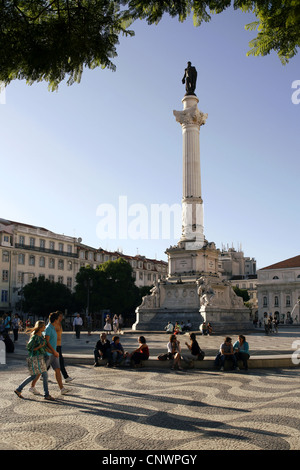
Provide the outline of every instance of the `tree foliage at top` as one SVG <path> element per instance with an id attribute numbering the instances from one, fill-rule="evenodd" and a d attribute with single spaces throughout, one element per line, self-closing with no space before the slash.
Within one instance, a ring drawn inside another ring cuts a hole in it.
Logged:
<path id="1" fill-rule="evenodd" d="M 68 84 L 79 82 L 84 67 L 94 68 L 99 66 L 106 68 L 115 69 L 112 59 L 117 55 L 116 48 L 120 34 L 133 35 L 128 29 L 128 13 L 120 11 L 120 6 L 117 2 L 106 0 L 57 0 L 53 1 L 37 0 L 22 0 L 6 1 L 0 2 L 0 78 L 6 85 L 15 79 L 24 79 L 30 84 L 37 81 L 47 81 L 51 90 L 57 89 L 59 83 L 68 75 Z"/>
<path id="2" fill-rule="evenodd" d="M 68 76 L 68 84 L 80 81 L 84 67 L 92 68 L 99 67 L 115 70 L 113 59 L 117 54 L 116 48 L 121 34 L 131 36 L 135 33 L 129 29 L 135 20 L 144 19 L 150 24 L 158 23 L 166 14 L 183 22 L 192 14 L 195 26 L 200 26 L 202 22 L 208 22 L 213 14 L 219 14 L 230 7 L 255 14 L 257 20 L 245 26 L 249 30 L 257 30 L 257 37 L 251 41 L 249 55 L 266 55 L 275 50 L 284 64 L 296 54 L 300 44 L 300 0 L 208 0 L 50 0 L 0 0 L 0 80 L 6 84 L 16 79 L 24 79 L 30 84 L 39 81 L 47 81 L 51 90 L 57 89 L 60 83 Z"/>

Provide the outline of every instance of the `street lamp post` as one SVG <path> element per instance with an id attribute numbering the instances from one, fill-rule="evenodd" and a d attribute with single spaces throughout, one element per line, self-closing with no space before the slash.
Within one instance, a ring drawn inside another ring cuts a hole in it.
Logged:
<path id="1" fill-rule="evenodd" d="M 91 278 L 89 276 L 88 278 L 85 282 L 85 286 L 87 287 L 87 300 L 86 315 L 89 315 L 89 311 L 90 297 L 90 287 L 94 286 L 93 285 L 93 282 Z"/>

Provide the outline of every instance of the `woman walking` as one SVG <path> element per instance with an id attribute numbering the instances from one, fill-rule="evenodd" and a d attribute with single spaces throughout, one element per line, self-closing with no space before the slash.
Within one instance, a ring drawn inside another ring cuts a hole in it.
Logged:
<path id="1" fill-rule="evenodd" d="M 44 399 L 53 401 L 55 399 L 50 396 L 48 388 L 48 378 L 47 369 L 44 356 L 46 351 L 46 340 L 42 334 L 45 329 L 45 321 L 37 321 L 34 326 L 29 332 L 31 333 L 30 338 L 27 345 L 28 355 L 27 361 L 30 375 L 19 385 L 15 391 L 14 391 L 19 398 L 23 398 L 22 393 L 21 393 L 25 386 L 32 381 L 42 375 L 43 381 L 44 395 Z M 40 394 L 32 386 L 30 389 L 30 392 L 36 395 Z"/>

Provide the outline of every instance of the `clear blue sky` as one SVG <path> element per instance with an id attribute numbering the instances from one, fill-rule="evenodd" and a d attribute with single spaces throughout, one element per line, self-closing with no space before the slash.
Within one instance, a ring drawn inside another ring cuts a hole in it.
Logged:
<path id="1" fill-rule="evenodd" d="M 14 82 L 6 89 L 6 104 L 0 105 L 1 163 L 0 217 L 44 227 L 55 232 L 82 238 L 84 244 L 111 250 L 122 249 L 124 253 L 134 255 L 138 252 L 148 257 L 166 260 L 165 249 L 177 243 L 180 236 L 180 226 L 172 230 L 170 240 L 138 239 L 98 238 L 97 229 L 100 218 L 97 214 L 98 205 L 111 204 L 118 211 L 119 196 L 126 196 L 128 207 L 138 203 L 149 211 L 152 204 L 182 204 L 182 129 L 173 116 L 173 110 L 181 110 L 185 89 L 181 81 L 188 59 L 198 70 L 197 93 L 200 110 L 209 114 L 200 134 L 202 193 L 204 204 L 204 234 L 220 248 L 222 244 L 237 247 L 240 243 L 245 256 L 255 257 L 258 269 L 300 254 L 299 244 L 300 106 L 292 103 L 292 82 L 300 79 L 300 54 L 284 67 L 275 53 L 263 58 L 246 57 L 249 42 L 256 33 L 245 31 L 244 25 L 252 20 L 251 15 L 230 11 L 213 17 L 211 22 L 195 29 L 190 19 L 182 24 L 176 19 L 165 18 L 155 27 L 139 21 L 132 26 L 136 34 L 134 38 L 121 38 L 116 60 L 117 72 L 98 69 L 84 71 L 81 83 L 72 86 L 60 85 L 58 92 L 49 92 L 46 83 L 29 86 L 24 82 Z M 129 225 L 134 217 L 128 216 L 127 221 Z"/>

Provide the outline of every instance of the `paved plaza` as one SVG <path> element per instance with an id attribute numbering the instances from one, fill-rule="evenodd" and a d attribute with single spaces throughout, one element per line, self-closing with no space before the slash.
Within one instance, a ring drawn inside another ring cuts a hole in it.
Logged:
<path id="1" fill-rule="evenodd" d="M 6 365 L 0 367 L 0 450 L 91 450 L 110 451 L 111 458 L 120 455 L 117 451 L 127 451 L 134 456 L 136 451 L 155 452 L 182 452 L 193 455 L 202 450 L 300 450 L 300 436 L 299 367 L 262 369 L 235 372 L 229 371 L 188 369 L 184 371 L 148 368 L 137 369 L 93 367 L 93 363 L 70 362 L 67 366 L 69 374 L 75 379 L 68 384 L 69 394 L 62 396 L 54 379 L 54 373 L 49 370 L 50 392 L 57 400 L 53 402 L 46 402 L 42 395 L 34 396 L 25 387 L 23 400 L 14 395 L 14 390 L 27 375 L 24 352 L 26 335 L 22 333 L 13 353 L 7 356 Z M 283 328 L 277 335 L 265 336 L 262 330 L 247 335 L 252 354 L 293 354 L 293 345 L 300 337 L 300 328 Z M 77 341 L 72 333 L 63 333 L 63 352 L 67 354 L 91 354 L 99 334 L 94 333 L 89 337 L 85 331 Z M 156 333 L 146 333 L 151 355 L 166 351 L 168 335 Z M 207 352 L 216 352 L 224 337 L 198 337 L 201 347 Z M 138 335 L 126 331 L 121 340 L 127 350 L 136 348 Z M 42 392 L 42 383 L 38 382 L 37 389 Z M 181 335 L 182 344 L 187 339 Z"/>

